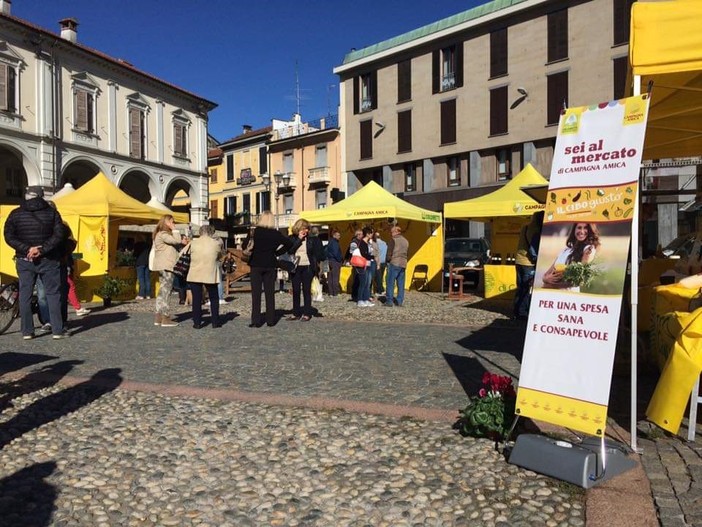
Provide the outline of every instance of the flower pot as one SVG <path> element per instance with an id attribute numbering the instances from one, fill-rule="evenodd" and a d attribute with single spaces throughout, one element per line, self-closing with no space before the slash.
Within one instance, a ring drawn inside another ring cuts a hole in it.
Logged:
<path id="1" fill-rule="evenodd" d="M 105 298 L 103 298 L 103 307 L 111 307 L 112 303 L 112 299 L 109 297 Z"/>

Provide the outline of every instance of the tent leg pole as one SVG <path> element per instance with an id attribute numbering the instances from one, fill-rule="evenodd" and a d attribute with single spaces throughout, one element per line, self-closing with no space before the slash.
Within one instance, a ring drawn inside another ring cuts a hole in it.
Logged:
<path id="1" fill-rule="evenodd" d="M 638 282 L 639 216 L 640 197 L 641 193 L 640 187 L 641 181 L 640 171 L 634 204 L 634 211 L 632 221 L 632 228 L 630 256 L 631 274 L 630 287 L 631 325 L 631 365 L 630 424 L 630 446 L 634 452 L 642 453 L 637 444 L 637 386 L 638 382 L 637 375 L 637 330 Z M 641 79 L 638 75 L 633 78 L 633 92 L 635 96 L 641 94 Z"/>
<path id="2" fill-rule="evenodd" d="M 441 292 L 443 298 L 444 290 L 444 271 L 445 273 L 444 266 L 444 249 L 446 237 L 446 220 L 445 215 L 442 218 L 442 237 L 441 241 L 442 245 L 441 250 L 441 265 L 440 269 L 441 279 Z"/>

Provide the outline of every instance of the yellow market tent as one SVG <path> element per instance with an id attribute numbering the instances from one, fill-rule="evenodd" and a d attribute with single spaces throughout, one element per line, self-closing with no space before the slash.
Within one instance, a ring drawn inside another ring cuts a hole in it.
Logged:
<path id="1" fill-rule="evenodd" d="M 431 284 L 438 289 L 442 264 L 443 238 L 441 229 L 442 213 L 427 210 L 411 204 L 395 196 L 376 183 L 371 181 L 349 197 L 324 209 L 303 211 L 300 216 L 313 224 L 331 224 L 342 231 L 341 247 L 343 252 L 348 245 L 356 229 L 369 225 L 382 233 L 386 242 L 389 238 L 389 220 L 395 221 L 403 228 L 403 234 L 409 241 L 410 251 L 406 277 L 406 288 L 410 288 L 416 265 L 428 265 L 428 275 Z M 342 284 L 347 283 L 342 274 Z"/>
<path id="2" fill-rule="evenodd" d="M 486 219 L 497 217 L 522 216 L 530 216 L 535 212 L 543 210 L 545 206 L 529 197 L 520 188 L 531 185 L 547 185 L 548 181 L 530 164 L 527 164 L 522 171 L 506 184 L 493 192 L 480 197 L 461 201 L 444 203 L 444 215 L 446 219 L 452 219 L 486 221 Z"/>
<path id="3" fill-rule="evenodd" d="M 103 173 L 98 173 L 95 177 L 73 192 L 53 200 L 63 219 L 68 223 L 78 244 L 75 250 L 79 257 L 76 263 L 78 274 L 82 277 L 101 277 L 106 273 L 114 274 L 119 224 L 144 224 L 157 222 L 165 211 L 150 207 L 131 197 L 116 186 Z M 14 251 L 3 240 L 0 244 L 0 273 L 16 277 L 16 271 L 13 259 Z M 79 283 L 79 293 L 82 298 L 93 298 L 89 292 L 95 285 L 93 280 L 84 280 Z M 0 211 L 0 229 L 4 229 L 4 224 L 9 213 L 16 206 L 1 206 Z M 177 222 L 188 223 L 187 214 L 173 214 Z M 130 269 L 120 270 L 116 275 L 129 274 Z"/>
<path id="4" fill-rule="evenodd" d="M 699 25 L 702 20 L 702 3 L 698 0 L 675 0 L 656 2 L 635 2 L 632 7 L 630 43 L 629 47 L 631 74 L 639 77 L 644 91 L 651 81 L 653 88 L 649 111 L 643 159 L 652 159 L 695 156 L 702 154 L 702 34 L 699 30 Z"/>
<path id="5" fill-rule="evenodd" d="M 630 74 L 633 78 L 634 94 L 644 91 L 651 82 L 652 88 L 643 156 L 646 160 L 702 156 L 702 36 L 698 28 L 702 15 L 702 3 L 698 0 L 674 0 L 657 2 L 635 2 L 632 7 L 630 40 L 629 44 Z M 638 267 L 633 265 L 631 280 L 632 378 L 636 378 L 637 344 Z M 689 383 L 699 376 L 687 376 L 688 383 L 667 375 L 664 367 L 663 377 L 670 382 L 656 388 L 656 393 L 664 393 L 668 387 L 683 394 L 681 414 L 692 387 Z M 634 381 L 631 386 L 631 446 L 636 450 L 637 385 Z M 634 225 L 631 239 L 632 261 L 638 261 L 638 225 Z M 658 400 L 652 400 L 650 411 L 660 414 L 670 411 L 670 407 L 657 405 Z M 698 356 L 696 365 L 689 361 L 687 368 L 695 367 L 699 373 L 702 363 Z M 677 345 L 671 357 L 680 350 L 687 351 Z"/>

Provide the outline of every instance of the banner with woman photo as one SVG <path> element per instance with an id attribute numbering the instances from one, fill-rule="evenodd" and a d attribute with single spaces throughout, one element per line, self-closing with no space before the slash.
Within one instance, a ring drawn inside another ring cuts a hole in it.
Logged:
<path id="1" fill-rule="evenodd" d="M 642 95 L 593 106 L 569 108 L 561 115 L 552 168 L 528 322 L 517 396 L 517 410 L 520 415 L 600 436 L 604 434 L 611 378 L 628 256 L 648 107 L 648 95 Z"/>

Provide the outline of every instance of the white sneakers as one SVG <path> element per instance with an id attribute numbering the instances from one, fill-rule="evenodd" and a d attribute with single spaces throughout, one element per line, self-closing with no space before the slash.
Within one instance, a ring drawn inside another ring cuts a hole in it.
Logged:
<path id="1" fill-rule="evenodd" d="M 375 304 L 369 301 L 358 301 L 357 304 L 358 307 L 374 307 L 375 305 Z"/>
<path id="2" fill-rule="evenodd" d="M 77 310 L 76 310 L 75 314 L 78 316 L 84 316 L 90 313 L 90 309 L 85 308 L 81 308 Z"/>

